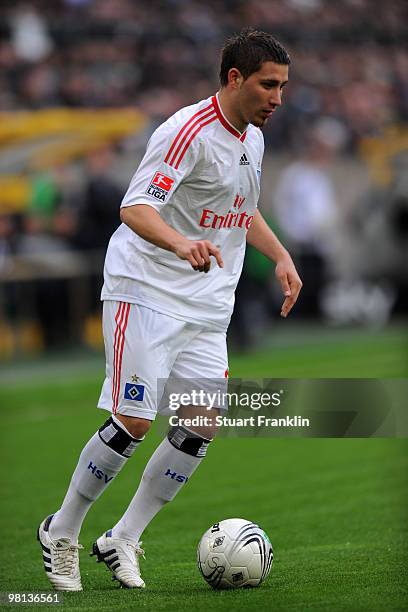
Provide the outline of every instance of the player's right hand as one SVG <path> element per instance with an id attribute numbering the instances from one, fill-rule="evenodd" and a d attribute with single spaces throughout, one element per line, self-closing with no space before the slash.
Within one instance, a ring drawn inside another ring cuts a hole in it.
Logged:
<path id="1" fill-rule="evenodd" d="M 219 267 L 222 268 L 224 265 L 219 248 L 207 240 L 197 241 L 192 241 L 187 239 L 175 246 L 174 252 L 180 259 L 189 261 L 189 262 L 194 270 L 207 273 L 210 270 L 211 264 L 210 256 L 214 256 Z"/>

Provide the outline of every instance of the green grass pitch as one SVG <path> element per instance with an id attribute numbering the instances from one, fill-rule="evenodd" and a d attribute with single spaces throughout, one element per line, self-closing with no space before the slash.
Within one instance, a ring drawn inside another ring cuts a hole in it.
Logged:
<path id="1" fill-rule="evenodd" d="M 86 518 L 80 541 L 85 547 L 80 556 L 84 592 L 64 594 L 63 610 L 229 610 L 275 610 L 386 611 L 407 609 L 407 531 L 408 467 L 406 439 L 280 439 L 220 438 L 214 441 L 203 464 L 178 497 L 161 511 L 142 537 L 147 559 L 140 562 L 147 587 L 144 591 L 121 590 L 111 581 L 108 570 L 87 555 L 93 540 L 116 521 L 131 498 L 147 460 L 160 439 L 154 428 L 114 483 L 94 505 Z M 1 438 L 1 591 L 49 591 L 35 534 L 39 520 L 59 506 L 82 446 L 97 428 L 106 414 L 94 409 L 102 376 L 100 357 L 94 362 L 51 361 L 5 369 L 0 379 Z M 403 337 L 400 329 L 387 333 L 330 333 L 317 339 L 315 334 L 287 334 L 286 343 L 277 336 L 276 344 L 249 355 L 231 357 L 231 368 L 235 376 L 313 377 L 318 376 L 407 376 Z M 260 524 L 270 536 L 276 556 L 268 581 L 256 589 L 221 592 L 212 591 L 203 581 L 195 565 L 196 546 L 201 535 L 213 522 L 234 516 L 248 518 Z M 27 609 L 47 609 L 40 606 L 23 606 Z"/>

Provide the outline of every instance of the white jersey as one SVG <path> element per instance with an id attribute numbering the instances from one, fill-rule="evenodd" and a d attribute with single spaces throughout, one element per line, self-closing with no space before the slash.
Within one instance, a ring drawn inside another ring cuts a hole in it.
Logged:
<path id="1" fill-rule="evenodd" d="M 158 211 L 165 222 L 187 238 L 193 240 L 208 240 L 219 247 L 224 263 L 224 268 L 219 268 L 213 257 L 210 271 L 205 274 L 193 270 L 189 262 L 181 260 L 175 255 L 144 240 L 123 223 L 110 240 L 105 262 L 102 299 L 135 303 L 188 322 L 197 323 L 213 329 L 224 330 L 228 327 L 234 304 L 234 294 L 242 269 L 246 243 L 246 234 L 252 222 L 259 198 L 261 165 L 264 147 L 262 132 L 251 124 L 242 135 L 229 123 L 221 111 L 217 95 L 194 105 L 181 109 L 160 126 L 150 138 L 144 158 L 132 179 L 121 205 L 125 207 L 140 204 L 150 205 Z"/>

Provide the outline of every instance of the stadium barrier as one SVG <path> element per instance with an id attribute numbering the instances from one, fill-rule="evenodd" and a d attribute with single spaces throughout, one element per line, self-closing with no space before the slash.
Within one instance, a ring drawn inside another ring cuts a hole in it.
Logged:
<path id="1" fill-rule="evenodd" d="M 101 311 L 98 296 L 102 282 L 101 270 L 104 253 L 98 250 L 87 252 L 62 251 L 55 253 L 45 253 L 3 257 L 0 272 L 0 360 L 11 359 L 18 356 L 38 353 L 47 348 L 50 343 L 61 347 L 75 343 L 98 349 L 102 348 Z"/>

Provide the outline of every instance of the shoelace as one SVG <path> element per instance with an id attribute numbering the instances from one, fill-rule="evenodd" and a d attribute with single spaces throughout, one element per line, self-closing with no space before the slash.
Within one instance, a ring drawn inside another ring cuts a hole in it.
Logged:
<path id="1" fill-rule="evenodd" d="M 78 551 L 84 547 L 79 544 L 71 544 L 67 542 L 63 547 L 58 547 L 58 544 L 54 548 L 54 556 L 53 560 L 55 569 L 57 574 L 64 575 L 71 575 L 73 571 L 75 565 L 78 560 Z"/>
<path id="2" fill-rule="evenodd" d="M 133 550 L 135 554 L 135 561 L 138 568 L 139 568 L 138 558 L 136 557 L 141 556 L 145 559 L 145 551 L 141 547 L 142 542 L 141 542 L 137 544 L 133 544 L 128 542 L 128 546 L 133 549 Z"/>

